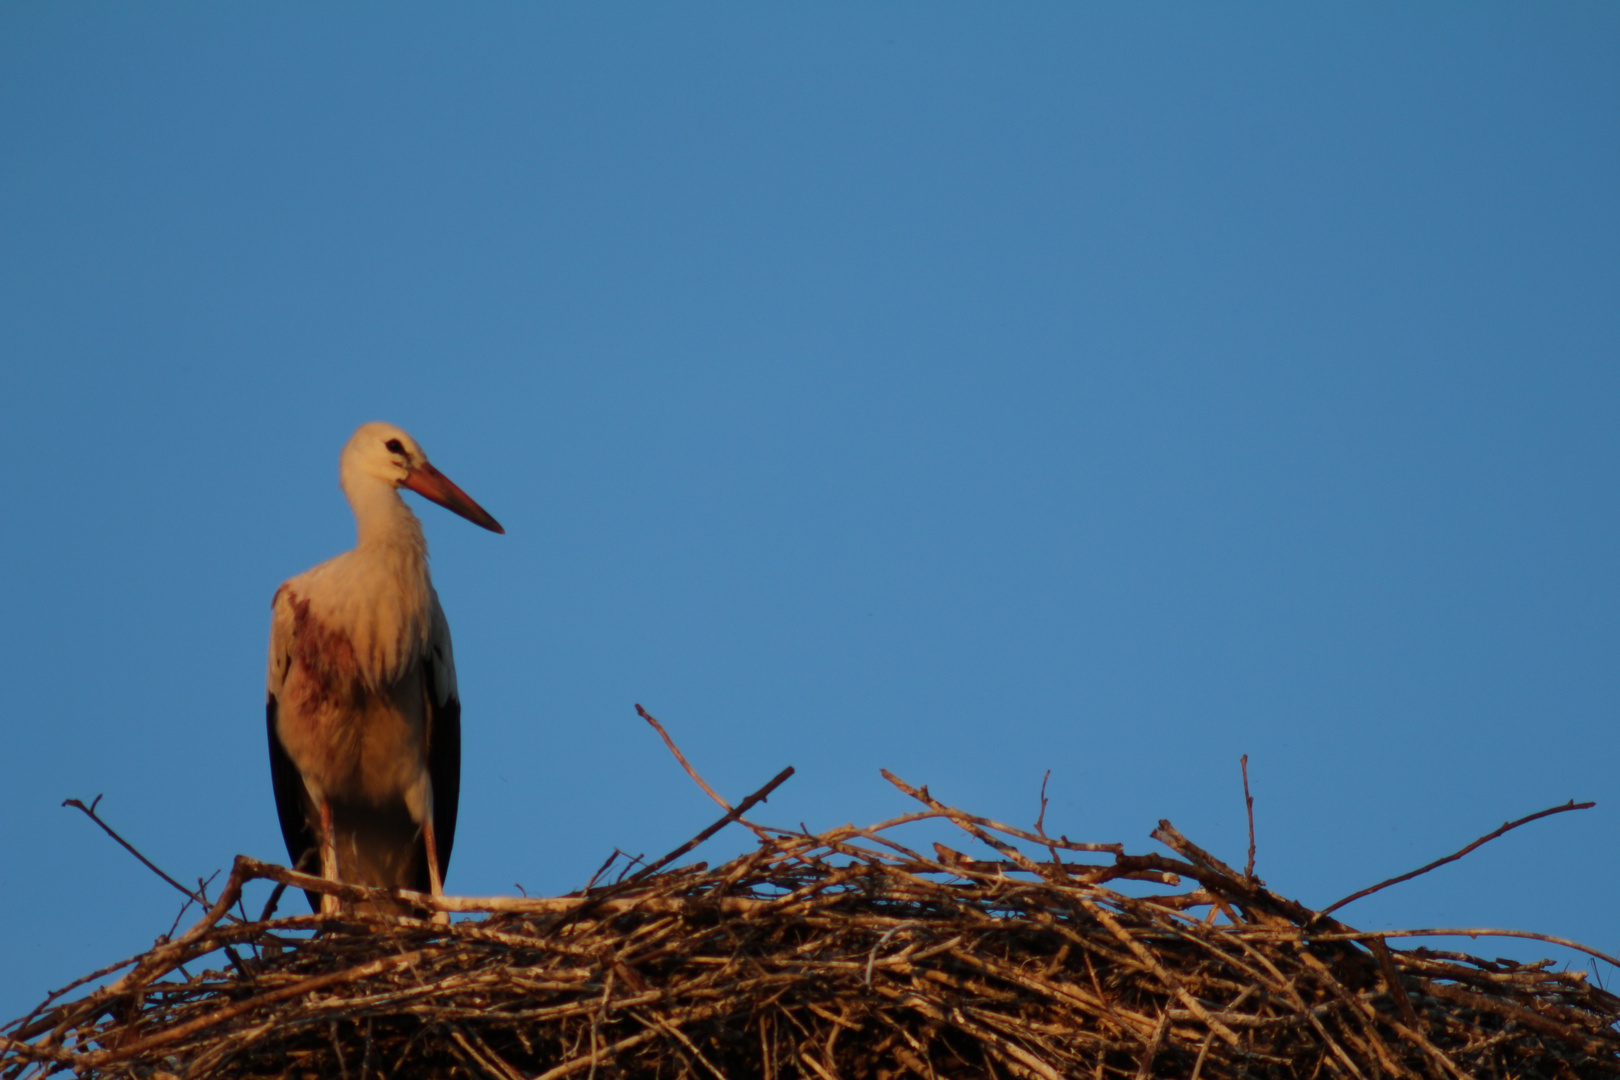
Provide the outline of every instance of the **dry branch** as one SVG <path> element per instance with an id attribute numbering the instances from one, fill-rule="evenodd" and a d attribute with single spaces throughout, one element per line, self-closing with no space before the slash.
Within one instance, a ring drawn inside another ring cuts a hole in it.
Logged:
<path id="1" fill-rule="evenodd" d="M 1474 841 L 1458 851 L 1427 864 L 1415 870 L 1386 880 L 1358 891 L 1324 908 L 1322 914 L 1326 915 L 1352 902 L 1391 886 L 1427 873 L 1441 866 L 1460 859 L 1479 847 L 1529 822 L 1558 813 L 1589 809 L 1595 806 L 1594 802 L 1577 803 L 1571 800 L 1565 804 L 1543 810 L 1504 824 L 1492 832 Z"/>

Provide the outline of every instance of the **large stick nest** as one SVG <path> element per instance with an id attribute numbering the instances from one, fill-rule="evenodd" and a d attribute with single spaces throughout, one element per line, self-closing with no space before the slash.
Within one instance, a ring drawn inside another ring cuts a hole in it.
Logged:
<path id="1" fill-rule="evenodd" d="M 1022 1077 L 1620 1077 L 1620 1001 L 1576 972 L 1385 943 L 1397 933 L 1364 933 L 1276 894 L 1191 843 L 1166 821 L 1152 834 L 1177 856 L 1127 855 L 1118 845 L 1078 844 L 967 815 L 895 780 L 924 810 L 871 828 L 846 827 L 815 835 L 754 826 L 758 848 L 719 866 L 641 873 L 564 898 L 394 896 L 423 906 L 424 918 L 347 914 L 256 920 L 230 914 L 246 881 L 261 878 L 363 902 L 367 893 L 240 857 L 220 898 L 189 932 L 97 977 L 131 967 L 119 980 L 64 1004 L 60 995 L 0 1032 L 0 1077 L 42 1076 L 68 1068 L 85 1077 L 540 1077 L 891 1078 Z M 925 818 L 946 818 L 992 849 L 982 861 L 935 844 L 928 855 L 899 843 L 895 828 Z M 431 920 L 429 910 L 483 913 L 448 924 Z M 757 795 L 705 833 L 740 817 Z"/>

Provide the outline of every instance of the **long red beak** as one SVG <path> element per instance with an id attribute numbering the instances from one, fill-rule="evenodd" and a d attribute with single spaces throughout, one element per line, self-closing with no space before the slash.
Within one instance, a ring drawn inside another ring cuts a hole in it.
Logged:
<path id="1" fill-rule="evenodd" d="M 472 522 L 495 533 L 504 534 L 502 526 L 470 497 L 432 465 L 424 462 L 421 466 L 412 469 L 405 480 L 403 486 L 452 511 Z"/>

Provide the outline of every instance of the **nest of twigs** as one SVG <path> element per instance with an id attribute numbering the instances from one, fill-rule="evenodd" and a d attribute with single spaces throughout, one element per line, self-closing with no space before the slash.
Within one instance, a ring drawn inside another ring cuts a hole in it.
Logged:
<path id="1" fill-rule="evenodd" d="M 919 813 L 869 828 L 844 827 L 816 835 L 754 826 L 758 847 L 719 866 L 658 869 L 757 803 L 786 773 L 678 852 L 618 881 L 563 898 L 404 898 L 422 903 L 423 918 L 339 915 L 249 919 L 239 903 L 242 884 L 257 877 L 361 901 L 366 893 L 240 857 L 222 893 L 191 930 L 132 960 L 118 981 L 0 1028 L 0 1077 L 41 1076 L 62 1069 L 93 1077 L 278 1077 L 707 1078 L 1206 1077 L 1620 1077 L 1620 1001 L 1576 972 L 1385 943 L 1416 934 L 1365 933 L 1280 896 L 1191 843 L 1166 821 L 1152 834 L 1176 856 L 1126 854 L 1119 845 L 1075 843 L 968 815 L 890 777 L 923 804 Z M 935 843 L 926 855 L 895 840 L 895 828 L 923 818 L 947 819 L 990 848 L 977 860 Z M 444 925 L 430 911 L 483 913 Z"/>

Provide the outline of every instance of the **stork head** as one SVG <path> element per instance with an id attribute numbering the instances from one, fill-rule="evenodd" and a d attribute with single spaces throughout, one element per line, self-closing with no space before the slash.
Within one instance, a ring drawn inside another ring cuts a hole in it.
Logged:
<path id="1" fill-rule="evenodd" d="M 470 497 L 432 465 L 416 441 L 402 429 L 384 422 L 371 422 L 360 426 L 345 446 L 340 458 L 340 474 L 344 489 L 352 491 L 355 481 L 380 480 L 394 488 L 407 488 L 493 532 L 505 533 L 499 523 Z"/>

